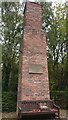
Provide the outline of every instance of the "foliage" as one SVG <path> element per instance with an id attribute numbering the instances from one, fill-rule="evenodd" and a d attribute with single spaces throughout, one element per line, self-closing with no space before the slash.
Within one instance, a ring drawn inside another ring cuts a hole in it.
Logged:
<path id="1" fill-rule="evenodd" d="M 2 105 L 2 111 L 3 111 L 6 112 L 4 111 L 9 112 L 16 111 L 16 99 L 17 99 L 16 95 L 17 97 L 16 93 L 10 92 L 3 92 L 2 95 L 2 100 L 3 98 Z"/>
<path id="2" fill-rule="evenodd" d="M 19 56 L 20 42 L 22 38 L 23 26 L 22 16 L 23 17 L 21 14 L 21 10 L 19 9 L 22 9 L 21 5 L 19 3 L 13 2 L 3 2 L 2 5 L 2 24 L 1 22 L 2 28 L 1 35 L 2 51 L 2 64 L 3 62 L 2 71 L 2 85 L 3 95 L 2 100 L 3 104 L 2 105 L 3 111 L 9 111 L 7 112 L 14 111 L 16 110 L 16 99 L 18 79 L 18 72 Z"/>
<path id="3" fill-rule="evenodd" d="M 68 76 L 66 75 L 66 71 L 68 74 L 67 70 L 68 71 L 66 67 L 68 62 L 67 56 L 68 52 L 67 51 L 68 48 L 66 47 L 68 42 L 67 43 L 66 32 L 67 34 L 66 28 L 67 24 L 66 23 L 66 12 L 65 7 L 66 9 L 65 3 L 64 5 L 58 4 L 56 6 L 52 7 L 50 3 L 47 9 L 47 5 L 45 3 L 45 8 L 43 5 L 43 26 L 44 25 L 43 29 L 45 30 L 46 27 L 47 43 L 48 59 L 48 68 L 49 72 L 50 88 L 52 90 L 66 90 L 68 85 Z M 44 12 L 46 13 L 44 17 Z M 45 22 L 47 25 L 44 24 Z M 53 11 L 54 8 L 54 13 Z M 62 85 L 63 83 L 63 87 Z"/>
<path id="4" fill-rule="evenodd" d="M 21 35 L 23 28 L 22 16 L 19 14 L 19 10 L 20 8 L 19 3 L 7 2 L 3 2 L 2 5 L 2 24 L 3 34 L 2 47 L 3 45 L 2 54 L 3 66 L 2 70 L 3 76 L 2 75 L 3 85 L 3 91 L 13 91 L 15 90 L 16 92 L 17 88 L 18 72 L 18 68 L 19 54 L 20 41 L 22 37 Z"/>
<path id="5" fill-rule="evenodd" d="M 61 107 L 68 108 L 66 100 L 68 99 L 68 94 L 67 96 L 68 92 L 67 92 L 68 90 L 68 68 L 67 70 L 68 66 L 68 33 L 67 35 L 68 31 L 67 29 L 68 23 L 68 14 L 66 14 L 67 6 L 64 4 L 55 4 L 57 5 L 53 6 L 53 8 L 51 3 L 47 4 L 49 3 L 43 3 L 43 13 L 42 11 L 43 19 L 43 28 L 44 32 L 46 29 L 47 45 L 48 62 L 48 66 L 49 78 L 50 84 L 51 98 L 54 98 L 56 102 Z"/>
<path id="6" fill-rule="evenodd" d="M 51 5 L 52 7 L 52 2 L 42 2 L 42 21 L 43 21 L 42 25 L 43 31 L 44 29 L 47 33 L 49 30 L 51 25 L 52 25 L 51 21 L 54 16 L 53 13 L 52 9 Z"/>
<path id="7" fill-rule="evenodd" d="M 60 105 L 60 108 L 63 108 L 68 109 L 68 100 L 67 102 L 68 98 L 68 91 L 51 91 L 51 97 L 55 102 L 59 107 Z"/>

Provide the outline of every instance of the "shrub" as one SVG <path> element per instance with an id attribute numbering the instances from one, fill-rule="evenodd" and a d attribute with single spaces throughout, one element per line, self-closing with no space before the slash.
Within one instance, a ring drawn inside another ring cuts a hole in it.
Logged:
<path id="1" fill-rule="evenodd" d="M 16 103 L 17 99 L 16 101 L 17 97 L 16 93 L 10 92 L 3 92 L 2 95 L 2 111 L 13 112 L 11 111 L 16 111 Z"/>
<path id="2" fill-rule="evenodd" d="M 68 98 L 68 91 L 51 91 L 51 99 L 54 99 L 55 103 L 60 106 L 60 108 L 68 109 L 68 100 L 67 102 Z"/>

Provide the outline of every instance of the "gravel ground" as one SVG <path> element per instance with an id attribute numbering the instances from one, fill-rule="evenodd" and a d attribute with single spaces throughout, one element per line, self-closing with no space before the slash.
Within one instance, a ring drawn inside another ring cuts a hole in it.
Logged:
<path id="1" fill-rule="evenodd" d="M 17 118 L 16 112 L 12 112 L 8 113 L 4 112 L 6 113 L 2 113 L 2 118 Z"/>

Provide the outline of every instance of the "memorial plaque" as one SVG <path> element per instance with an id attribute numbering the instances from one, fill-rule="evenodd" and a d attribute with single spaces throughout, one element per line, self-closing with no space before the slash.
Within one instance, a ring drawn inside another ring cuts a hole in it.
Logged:
<path id="1" fill-rule="evenodd" d="M 43 73 L 42 66 L 41 64 L 30 64 L 29 67 L 29 73 Z"/>

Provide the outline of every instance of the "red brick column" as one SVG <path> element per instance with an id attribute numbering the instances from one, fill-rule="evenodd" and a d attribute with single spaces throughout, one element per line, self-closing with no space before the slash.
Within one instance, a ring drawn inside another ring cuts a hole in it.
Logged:
<path id="1" fill-rule="evenodd" d="M 49 91 L 49 87 L 48 72 L 47 63 L 46 46 L 46 36 L 44 32 L 42 30 L 42 14 L 41 5 L 36 3 L 31 2 L 27 2 L 24 13 L 24 33 L 22 43 L 22 48 L 21 59 L 20 63 L 21 65 L 20 72 L 21 70 L 20 75 L 22 77 L 19 77 L 20 81 L 19 79 L 18 88 L 18 101 L 19 99 L 23 101 L 24 100 L 41 100 L 50 99 Z M 35 67 L 31 69 L 34 71 L 32 72 L 30 72 L 30 70 L 33 65 Z M 40 68 L 40 73 L 38 69 L 38 68 L 39 66 Z M 36 73 L 33 73 L 34 72 Z"/>

